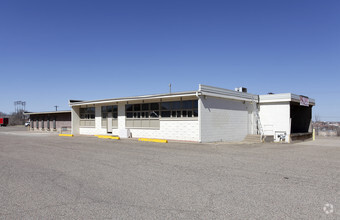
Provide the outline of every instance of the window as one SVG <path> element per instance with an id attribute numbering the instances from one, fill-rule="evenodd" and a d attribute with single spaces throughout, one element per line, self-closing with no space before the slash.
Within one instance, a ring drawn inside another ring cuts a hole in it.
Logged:
<path id="1" fill-rule="evenodd" d="M 161 105 L 161 110 L 171 110 L 172 102 L 162 102 Z"/>
<path id="2" fill-rule="evenodd" d="M 95 119 L 95 107 L 88 107 L 86 108 L 80 108 L 80 119 Z"/>
<path id="3" fill-rule="evenodd" d="M 129 119 L 135 118 L 137 119 L 142 118 L 140 119 L 147 118 L 187 118 L 198 117 L 198 100 L 189 100 L 185 101 L 178 101 L 166 102 L 154 103 L 132 104 L 127 104 L 125 108 L 126 110 L 126 117 Z"/>
<path id="4" fill-rule="evenodd" d="M 126 105 L 126 111 L 133 111 L 133 106 L 131 105 Z"/>
<path id="5" fill-rule="evenodd" d="M 144 111 L 148 111 L 150 108 L 150 104 L 142 104 L 142 110 Z"/>
<path id="6" fill-rule="evenodd" d="M 159 103 L 151 103 L 150 106 L 150 110 L 159 110 Z"/>
<path id="7" fill-rule="evenodd" d="M 157 118 L 159 114 L 159 103 L 146 103 L 142 104 L 137 104 L 129 105 L 131 104 L 126 105 L 126 117 L 129 118 Z M 156 110 L 158 111 L 153 111 Z"/>
<path id="8" fill-rule="evenodd" d="M 116 105 L 112 105 L 114 106 L 102 106 L 101 109 L 101 113 L 102 119 L 106 119 L 107 118 L 109 113 L 112 113 L 112 118 L 116 119 L 118 115 L 118 106 Z"/>
<path id="9" fill-rule="evenodd" d="M 196 100 L 192 101 L 183 101 L 182 104 L 182 116 L 185 117 L 198 117 L 198 101 Z"/>

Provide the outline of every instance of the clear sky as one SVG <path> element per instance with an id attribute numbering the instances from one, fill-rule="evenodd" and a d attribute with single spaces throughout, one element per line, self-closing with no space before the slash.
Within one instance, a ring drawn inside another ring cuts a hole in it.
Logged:
<path id="1" fill-rule="evenodd" d="M 56 104 L 61 109 L 68 109 L 68 99 L 89 100 L 161 93 L 169 92 L 168 84 L 172 83 L 173 92 L 182 91 L 198 90 L 198 83 L 231 89 L 242 86 L 247 87 L 250 93 L 258 94 L 290 92 L 309 96 L 316 99 L 314 114 L 319 116 L 322 120 L 340 120 L 340 1 L 321 0 L 317 1 L 309 0 L 204 0 L 120 0 L 94 0 L 90 1 L 80 0 L 0 0 L 0 74 L 1 80 L 0 111 L 9 113 L 14 111 L 14 100 L 27 101 L 26 111 L 53 111 Z"/>

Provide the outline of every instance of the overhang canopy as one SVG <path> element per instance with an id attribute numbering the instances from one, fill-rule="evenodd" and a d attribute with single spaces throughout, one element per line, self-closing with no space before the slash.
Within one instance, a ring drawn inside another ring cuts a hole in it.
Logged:
<path id="1" fill-rule="evenodd" d="M 268 103 L 287 102 L 291 102 L 300 103 L 301 98 L 299 97 L 303 97 L 308 98 L 309 102 L 309 105 L 314 106 L 315 104 L 315 100 L 311 98 L 305 97 L 307 96 L 302 96 L 290 93 L 282 93 L 280 94 L 274 94 L 260 95 L 259 98 L 259 103 Z"/>

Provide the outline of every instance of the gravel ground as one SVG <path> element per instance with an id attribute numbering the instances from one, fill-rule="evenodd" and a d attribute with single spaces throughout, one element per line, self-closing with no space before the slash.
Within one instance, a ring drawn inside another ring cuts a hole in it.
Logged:
<path id="1" fill-rule="evenodd" d="M 340 138 L 320 138 L 314 141 L 291 144 L 207 144 L 173 143 L 163 144 L 121 140 L 106 140 L 88 136 L 66 137 L 59 137 L 55 134 L 30 132 L 20 127 L 0 128 L 0 219 L 184 219 L 340 219 Z"/>

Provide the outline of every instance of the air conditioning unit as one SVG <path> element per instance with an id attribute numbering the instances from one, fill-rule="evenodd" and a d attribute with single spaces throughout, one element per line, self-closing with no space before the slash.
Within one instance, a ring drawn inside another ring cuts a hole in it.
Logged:
<path id="1" fill-rule="evenodd" d="M 243 87 L 239 87 L 234 89 L 236 90 L 234 91 L 241 92 L 247 93 L 247 88 Z"/>

